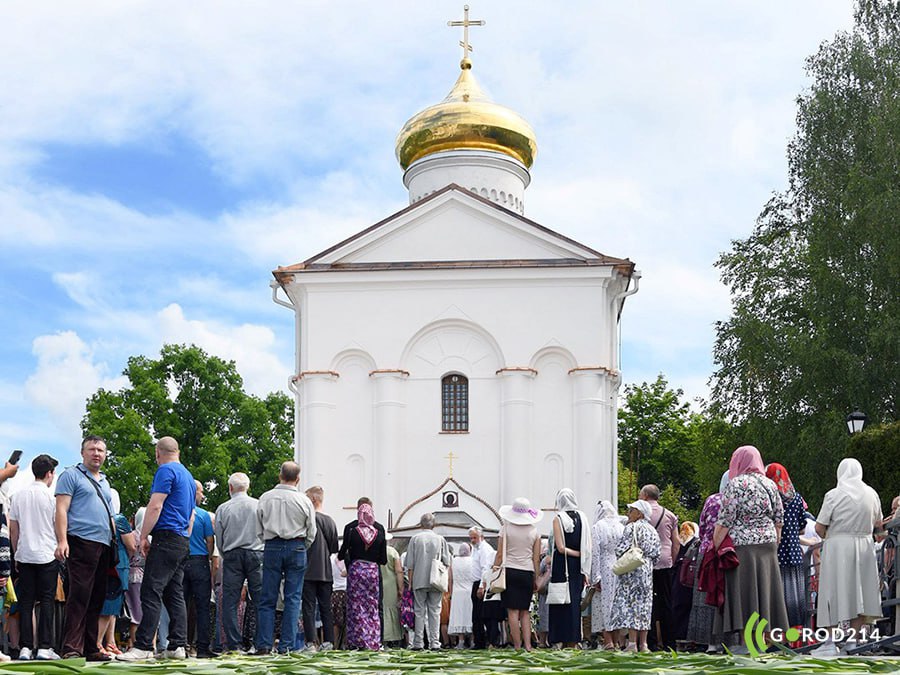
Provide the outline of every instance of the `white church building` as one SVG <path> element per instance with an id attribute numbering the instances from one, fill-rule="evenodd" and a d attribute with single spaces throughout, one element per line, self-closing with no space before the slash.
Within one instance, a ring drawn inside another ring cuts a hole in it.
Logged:
<path id="1" fill-rule="evenodd" d="M 442 533 L 463 536 L 473 522 L 490 531 L 500 527 L 496 509 L 521 495 L 538 508 L 553 509 L 556 490 L 571 486 L 587 513 L 600 498 L 616 499 L 617 467 L 618 324 L 626 296 L 636 292 L 639 276 L 632 261 L 603 254 L 525 217 L 525 194 L 536 149 L 534 132 L 518 114 L 490 101 L 478 86 L 467 56 L 448 98 L 410 118 L 397 137 L 397 153 L 411 205 L 305 261 L 274 270 L 273 298 L 295 312 L 296 370 L 291 379 L 296 414 L 295 455 L 303 470 L 302 485 L 323 485 L 327 510 L 341 524 L 353 518 L 358 497 L 372 498 L 378 520 L 397 534 L 414 531 L 422 512 L 434 511 Z"/>

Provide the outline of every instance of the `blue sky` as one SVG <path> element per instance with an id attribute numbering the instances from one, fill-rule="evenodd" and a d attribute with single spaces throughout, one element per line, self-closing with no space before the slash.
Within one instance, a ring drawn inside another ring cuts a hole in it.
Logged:
<path id="1" fill-rule="evenodd" d="M 0 454 L 22 447 L 26 463 L 38 452 L 50 452 L 68 463 L 76 459 L 85 399 L 99 387 L 118 388 L 127 356 L 154 355 L 165 342 L 192 342 L 235 361 L 252 394 L 285 388 L 293 360 L 293 317 L 270 301 L 271 270 L 307 257 L 405 206 L 407 197 L 393 152 L 395 135 L 409 116 L 444 97 L 458 75 L 459 36 L 445 21 L 461 18 L 461 2 L 382 2 L 0 3 L 0 259 Z M 767 198 L 786 183 L 785 147 L 794 130 L 795 97 L 808 86 L 803 63 L 822 41 L 851 25 L 852 4 L 845 1 L 637 3 L 576 1 L 559 4 L 496 0 L 472 5 L 472 17 L 488 21 L 473 33 L 475 74 L 494 99 L 519 111 L 536 129 L 539 147 L 525 215 L 607 254 L 632 258 L 643 273 L 640 292 L 628 300 L 623 316 L 623 372 L 627 384 L 652 379 L 661 371 L 690 397 L 707 395 L 714 321 L 728 317 L 728 295 L 711 264 L 732 239 L 747 235 Z"/>

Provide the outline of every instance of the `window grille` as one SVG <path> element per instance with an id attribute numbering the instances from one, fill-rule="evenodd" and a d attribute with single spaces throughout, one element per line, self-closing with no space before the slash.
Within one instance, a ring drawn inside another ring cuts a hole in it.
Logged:
<path id="1" fill-rule="evenodd" d="M 442 378 L 442 432 L 468 432 L 468 379 L 460 374 L 451 374 Z"/>

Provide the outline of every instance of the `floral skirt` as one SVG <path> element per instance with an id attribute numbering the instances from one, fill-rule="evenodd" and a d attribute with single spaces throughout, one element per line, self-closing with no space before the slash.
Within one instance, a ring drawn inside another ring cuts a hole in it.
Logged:
<path id="1" fill-rule="evenodd" d="M 381 625 L 380 570 L 377 563 L 358 560 L 350 564 L 347 580 L 347 639 L 348 647 L 353 648 L 377 650 L 381 648 Z"/>

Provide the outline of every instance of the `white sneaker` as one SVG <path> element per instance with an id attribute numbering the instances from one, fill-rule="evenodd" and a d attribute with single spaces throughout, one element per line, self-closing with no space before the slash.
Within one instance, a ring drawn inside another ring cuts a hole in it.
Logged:
<path id="1" fill-rule="evenodd" d="M 809 653 L 810 656 L 817 657 L 824 657 L 839 656 L 839 651 L 837 646 L 833 641 L 829 640 L 824 643 Z"/>
<path id="2" fill-rule="evenodd" d="M 841 649 L 841 654 L 849 654 L 851 650 L 856 649 L 861 644 L 857 640 L 853 639 L 854 640 L 847 640 L 843 645 Z"/>
<path id="3" fill-rule="evenodd" d="M 22 661 L 32 660 L 33 656 L 31 648 L 26 647 L 22 647 L 19 653 L 18 660 L 24 660 Z"/>
<path id="4" fill-rule="evenodd" d="M 10 656 L 2 652 L 0 652 L 0 662 L 7 662 L 12 660 Z"/>
<path id="5" fill-rule="evenodd" d="M 167 659 L 176 660 L 184 660 L 187 658 L 186 651 L 184 647 L 179 647 L 173 650 L 169 649 L 164 650 L 163 658 Z"/>
<path id="6" fill-rule="evenodd" d="M 151 650 L 144 650 L 133 647 L 125 652 L 116 656 L 117 661 L 132 662 L 150 660 L 154 659 L 154 652 Z"/>
<path id="7" fill-rule="evenodd" d="M 302 653 L 313 654 L 319 651 L 314 643 L 308 643 L 301 651 Z"/>
<path id="8" fill-rule="evenodd" d="M 319 648 L 318 647 L 318 651 L 329 651 L 333 649 L 333 643 L 331 642 L 323 642 Z"/>
<path id="9" fill-rule="evenodd" d="M 38 649 L 36 655 L 36 660 L 58 660 L 61 658 L 51 647 L 46 649 Z"/>

